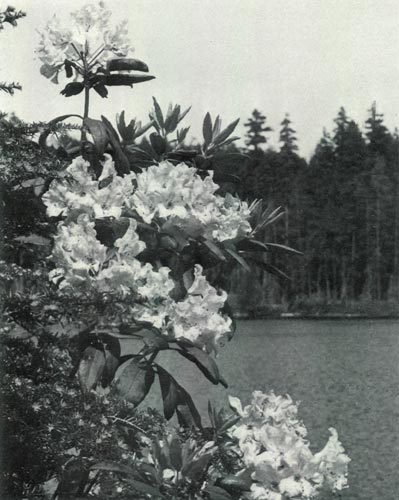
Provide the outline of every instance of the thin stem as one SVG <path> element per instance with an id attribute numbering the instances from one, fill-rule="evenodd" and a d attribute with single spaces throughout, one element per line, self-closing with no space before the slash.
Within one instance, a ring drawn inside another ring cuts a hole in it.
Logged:
<path id="1" fill-rule="evenodd" d="M 88 45 L 86 40 L 85 55 L 82 54 L 82 59 L 84 71 L 84 103 L 83 124 L 81 136 L 81 147 L 83 153 L 84 143 L 86 140 L 86 132 L 84 128 L 85 124 L 84 123 L 84 119 L 88 118 L 89 108 L 89 103 L 90 89 L 88 77 L 89 77 L 89 70 L 86 57 Z"/>
<path id="2" fill-rule="evenodd" d="M 155 359 L 159 351 L 157 350 L 155 350 L 151 355 L 149 359 L 148 358 L 148 363 L 151 364 Z"/>
<path id="3" fill-rule="evenodd" d="M 73 48 L 79 57 L 79 59 L 83 60 L 82 55 L 81 51 L 80 53 L 79 51 L 73 42 L 71 44 Z"/>
<path id="4" fill-rule="evenodd" d="M 110 416 L 109 418 L 113 419 L 114 421 L 118 421 L 124 424 L 132 427 L 141 432 L 145 434 L 147 434 L 148 433 L 135 424 L 134 424 L 128 420 L 123 419 L 115 416 Z"/>
<path id="5" fill-rule="evenodd" d="M 84 119 L 88 117 L 89 109 L 89 98 L 90 88 L 88 84 L 88 83 L 85 82 L 84 107 L 84 113 L 83 117 Z"/>
<path id="6" fill-rule="evenodd" d="M 97 58 L 104 52 L 105 48 L 105 46 L 101 46 L 97 51 L 97 53 L 94 53 L 93 57 L 92 57 L 88 63 L 88 67 L 91 68 L 96 61 Z"/>

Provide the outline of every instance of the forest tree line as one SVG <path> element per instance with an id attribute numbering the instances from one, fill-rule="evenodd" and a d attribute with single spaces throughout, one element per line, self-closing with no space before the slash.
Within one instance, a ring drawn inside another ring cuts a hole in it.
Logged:
<path id="1" fill-rule="evenodd" d="M 287 114 L 281 124 L 279 150 L 268 147 L 268 134 L 272 129 L 267 123 L 266 117 L 256 110 L 245 124 L 247 128 L 246 148 L 240 150 L 247 155 L 247 161 L 235 170 L 240 180 L 237 188 L 241 197 L 248 200 L 263 199 L 266 204 L 284 207 L 285 214 L 262 235 L 267 240 L 292 247 L 304 253 L 303 257 L 269 253 L 266 261 L 284 271 L 291 279 L 275 279 L 261 271 L 258 284 L 246 276 L 244 271 L 237 272 L 233 293 L 235 304 L 241 311 L 260 309 L 268 304 L 285 304 L 288 308 L 302 300 L 329 303 L 399 300 L 399 135 L 397 131 L 390 132 L 384 123 L 384 119 L 374 103 L 368 113 L 363 132 L 360 126 L 350 118 L 343 107 L 339 111 L 330 134 L 325 129 L 309 162 L 299 156 L 296 133 Z"/>

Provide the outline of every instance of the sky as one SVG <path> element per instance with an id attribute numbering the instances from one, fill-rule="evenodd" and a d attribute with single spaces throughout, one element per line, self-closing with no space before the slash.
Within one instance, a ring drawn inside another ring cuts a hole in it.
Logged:
<path id="1" fill-rule="evenodd" d="M 115 21 L 128 17 L 130 36 L 135 50 L 133 56 L 146 62 L 156 79 L 136 86 L 111 88 L 108 99 L 93 96 L 90 114 L 93 119 L 103 114 L 112 120 L 116 113 L 124 109 L 127 119 L 135 117 L 146 122 L 154 95 L 165 109 L 170 102 L 193 108 L 182 123 L 191 127 L 189 136 L 201 139 L 202 119 L 208 110 L 214 118 L 218 113 L 226 125 L 240 116 L 238 135 L 245 136 L 244 123 L 255 107 L 267 116 L 267 122 L 274 130 L 270 137 L 270 144 L 278 148 L 278 133 L 284 114 L 288 111 L 299 140 L 300 154 L 310 157 L 325 127 L 331 131 L 339 108 L 343 105 L 351 118 L 363 125 L 372 102 L 376 101 L 378 110 L 385 114 L 385 124 L 392 130 L 399 125 L 399 1 L 393 0 L 107 0 L 107 4 L 114 13 Z M 3 93 L 0 97 L 0 110 L 7 112 L 13 111 L 26 121 L 49 120 L 64 113 L 82 113 L 82 95 L 66 98 L 60 95 L 63 86 L 53 84 L 39 73 L 40 64 L 34 52 L 39 40 L 39 31 L 54 14 L 62 17 L 87 2 L 79 0 L 0 0 L 0 9 L 10 4 L 27 12 L 27 17 L 20 20 L 17 29 L 7 25 L 0 35 L 0 81 L 20 81 L 24 90 L 10 97 Z"/>

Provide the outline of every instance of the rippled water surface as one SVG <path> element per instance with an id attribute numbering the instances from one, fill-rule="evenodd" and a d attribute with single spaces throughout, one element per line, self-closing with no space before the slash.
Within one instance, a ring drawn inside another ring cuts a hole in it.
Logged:
<path id="1" fill-rule="evenodd" d="M 217 404 L 223 404 L 228 393 L 248 401 L 251 391 L 258 389 L 265 391 L 273 390 L 277 393 L 289 393 L 294 400 L 301 400 L 300 415 L 309 431 L 309 438 L 315 449 L 320 449 L 328 438 L 328 427 L 335 427 L 352 461 L 350 465 L 350 488 L 341 497 L 346 500 L 399 500 L 399 320 L 351 320 L 337 321 L 272 320 L 268 321 L 239 321 L 236 337 L 223 349 L 217 362 L 230 387 L 226 390 L 216 387 L 206 381 L 198 370 L 175 354 L 163 354 L 160 360 L 194 396 L 199 407 L 205 412 L 207 398 L 213 399 Z M 153 404 L 160 396 L 155 390 L 151 397 Z"/>

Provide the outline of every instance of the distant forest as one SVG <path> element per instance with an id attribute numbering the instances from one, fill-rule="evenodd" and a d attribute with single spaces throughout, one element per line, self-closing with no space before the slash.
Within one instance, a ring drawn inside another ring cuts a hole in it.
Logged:
<path id="1" fill-rule="evenodd" d="M 300 309 L 310 304 L 344 304 L 377 301 L 399 301 L 399 134 L 388 130 L 374 102 L 370 110 L 362 132 L 360 126 L 348 116 L 344 108 L 339 109 L 331 134 L 325 130 L 309 162 L 299 156 L 295 131 L 287 114 L 281 124 L 279 152 L 268 147 L 268 134 L 272 129 L 268 126 L 266 117 L 256 110 L 245 124 L 247 128 L 247 148 L 239 150 L 248 156 L 246 163 L 238 165 L 234 173 L 240 178 L 237 189 L 241 197 L 248 200 L 261 199 L 275 207 L 282 206 L 286 214 L 263 234 L 264 240 L 290 246 L 304 253 L 304 257 L 269 252 L 266 262 L 284 271 L 292 280 L 274 278 L 266 273 L 257 271 L 259 279 L 256 283 L 248 272 L 236 271 L 233 289 L 234 308 L 256 314 L 265 312 L 270 305 L 284 305 L 286 311 Z"/>

